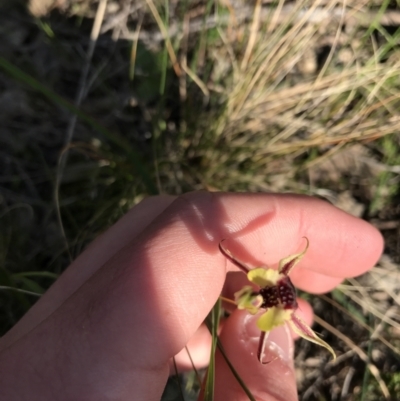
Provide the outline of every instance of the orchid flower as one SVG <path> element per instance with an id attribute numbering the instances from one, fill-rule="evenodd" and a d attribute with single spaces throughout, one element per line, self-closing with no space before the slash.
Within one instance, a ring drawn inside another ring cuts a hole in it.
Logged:
<path id="1" fill-rule="evenodd" d="M 243 262 L 232 255 L 230 251 L 223 247 L 221 241 L 219 245 L 220 251 L 233 263 L 246 273 L 249 281 L 260 288 L 256 291 L 253 286 L 246 286 L 239 291 L 235 293 L 235 302 L 239 309 L 244 309 L 254 315 L 258 313 L 263 312 L 257 321 L 257 325 L 261 332 L 257 356 L 261 363 L 269 363 L 267 362 L 262 362 L 266 341 L 271 330 L 285 324 L 289 324 L 292 330 L 301 337 L 311 342 L 321 345 L 330 351 L 335 360 L 336 356 L 334 351 L 326 342 L 319 338 L 311 328 L 295 313 L 298 307 L 295 288 L 292 283 L 289 274 L 293 268 L 301 259 L 305 254 L 309 246 L 308 238 L 304 237 L 307 242 L 305 249 L 300 253 L 292 255 L 280 260 L 278 270 L 261 267 L 251 269 Z"/>

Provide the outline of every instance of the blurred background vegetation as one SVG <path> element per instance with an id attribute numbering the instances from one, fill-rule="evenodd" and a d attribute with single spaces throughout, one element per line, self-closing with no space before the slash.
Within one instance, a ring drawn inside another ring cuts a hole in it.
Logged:
<path id="1" fill-rule="evenodd" d="M 334 0 L 218 0 L 0 0 L 0 267 L 1 333 L 6 332 L 86 245 L 144 197 L 158 193 L 179 194 L 193 190 L 266 192 L 271 191 L 302 193 L 321 197 L 346 211 L 371 222 L 382 231 L 386 241 L 385 253 L 376 268 L 361 278 L 350 280 L 327 296 L 307 297 L 316 310 L 316 328 L 339 354 L 338 362 L 327 364 L 327 356 L 311 344 L 300 341 L 295 359 L 301 400 L 361 400 L 400 399 L 399 233 L 400 113 L 400 10 L 398 1 Z M 164 400 L 176 398 L 175 381 L 167 389 Z M 191 388 L 190 376 L 184 378 Z"/>

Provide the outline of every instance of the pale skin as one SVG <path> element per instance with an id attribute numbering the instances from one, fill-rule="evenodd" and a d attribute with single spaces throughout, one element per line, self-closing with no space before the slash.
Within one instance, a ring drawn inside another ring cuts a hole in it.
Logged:
<path id="1" fill-rule="evenodd" d="M 201 324 L 224 288 L 224 296 L 230 296 L 247 282 L 245 276 L 234 266 L 217 250 L 221 239 L 231 252 L 250 266 L 276 265 L 279 259 L 302 250 L 305 235 L 310 241 L 310 249 L 291 274 L 292 281 L 299 288 L 314 293 L 330 291 L 345 278 L 360 275 L 374 265 L 382 252 L 383 242 L 381 235 L 374 227 L 337 209 L 323 201 L 303 196 L 267 194 L 214 194 L 199 192 L 179 197 L 154 197 L 143 201 L 88 247 L 16 326 L 0 340 L 0 400 L 67 400 L 102 401 L 159 400 L 170 371 L 170 360 L 175 354 L 180 369 L 188 368 L 187 356 L 181 350 L 188 345 L 197 366 L 205 366 L 208 357 L 209 335 Z M 285 327 L 274 330 L 268 338 L 267 358 L 274 361 L 264 366 L 255 358 L 259 333 L 248 312 L 235 310 L 223 325 L 220 336 L 229 358 L 257 399 L 295 401 L 297 396 L 293 364 L 293 340 Z M 243 400 L 247 398 L 223 361 L 221 355 L 217 355 L 216 400 Z M 312 311 L 308 304 L 299 301 L 299 314 L 311 325 Z"/>

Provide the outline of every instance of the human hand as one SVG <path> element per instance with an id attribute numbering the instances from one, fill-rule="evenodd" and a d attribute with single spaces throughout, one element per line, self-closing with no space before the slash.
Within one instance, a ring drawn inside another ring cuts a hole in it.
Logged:
<path id="1" fill-rule="evenodd" d="M 169 361 L 175 354 L 181 369 L 188 363 L 181 351 L 187 343 L 196 364 L 204 365 L 208 352 L 209 336 L 201 324 L 223 290 L 228 295 L 241 288 L 246 280 L 242 273 L 230 273 L 238 270 L 217 250 L 220 239 L 226 239 L 232 253 L 252 266 L 274 265 L 282 258 L 301 249 L 303 235 L 310 239 L 310 249 L 291 275 L 292 282 L 299 288 L 314 293 L 329 291 L 345 278 L 359 275 L 374 265 L 382 250 L 383 242 L 379 232 L 367 223 L 348 215 L 325 202 L 304 196 L 267 194 L 223 194 L 199 192 L 177 198 L 161 196 L 147 199 L 138 205 L 87 248 L 49 290 L 0 342 L 0 400 L 147 400 L 159 400 L 169 373 Z M 236 310 L 224 323 L 220 337 L 230 360 L 256 398 L 260 400 L 297 400 L 292 356 L 294 344 L 286 328 L 277 328 L 269 335 L 266 359 L 271 360 L 277 356 L 272 365 L 261 365 L 255 356 L 259 333 L 251 316 L 244 311 Z M 218 353 L 216 375 L 216 400 L 247 399 L 223 360 Z M 307 303 L 302 302 L 298 309 L 306 321 L 311 322 L 313 313 Z"/>

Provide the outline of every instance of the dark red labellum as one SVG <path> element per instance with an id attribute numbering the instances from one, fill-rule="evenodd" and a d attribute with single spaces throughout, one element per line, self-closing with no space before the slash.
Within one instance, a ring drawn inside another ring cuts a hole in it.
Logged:
<path id="1" fill-rule="evenodd" d="M 263 299 L 263 303 L 261 307 L 266 309 L 278 306 L 280 303 L 283 307 L 283 309 L 291 309 L 295 310 L 297 307 L 296 295 L 296 291 L 289 277 L 284 277 L 277 281 L 277 285 L 261 288 L 259 292 Z"/>

